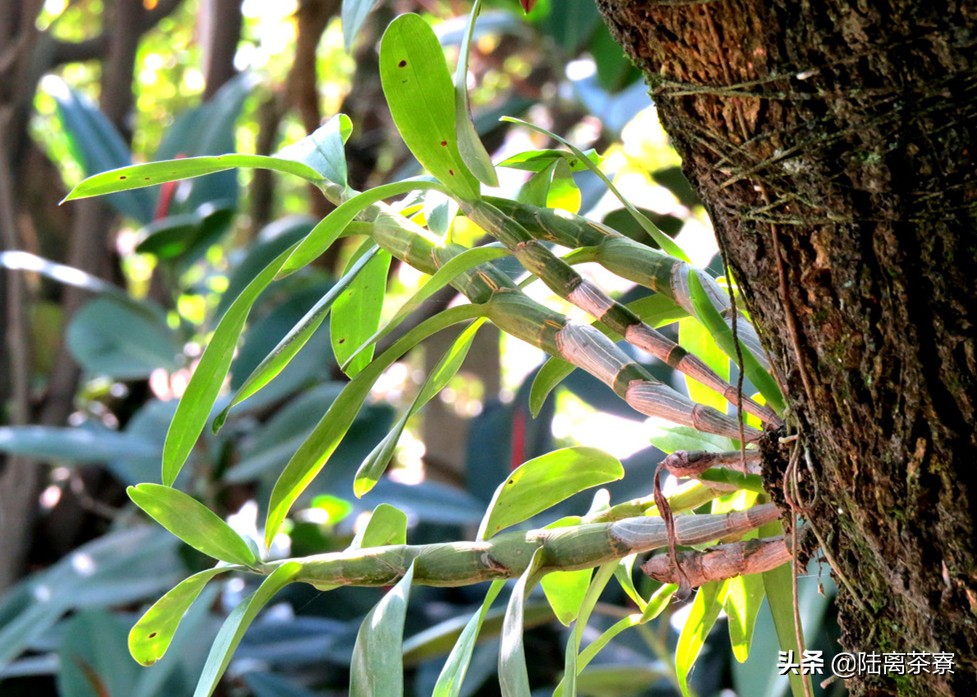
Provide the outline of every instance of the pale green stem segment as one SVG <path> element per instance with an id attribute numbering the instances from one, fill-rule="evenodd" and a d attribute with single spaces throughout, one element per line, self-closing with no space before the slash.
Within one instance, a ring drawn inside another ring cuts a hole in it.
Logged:
<path id="1" fill-rule="evenodd" d="M 695 314 L 688 284 L 688 274 L 691 268 L 695 271 L 714 306 L 731 328 L 735 320 L 737 336 L 769 373 L 771 368 L 766 354 L 752 325 L 742 315 L 733 316 L 728 294 L 705 272 L 661 251 L 635 241 L 600 223 L 560 210 L 542 208 L 506 199 L 486 196 L 486 200 L 520 224 L 534 238 L 555 243 L 568 248 L 586 249 L 588 260 L 594 261 L 621 277 L 669 297 L 691 315 Z"/>
<path id="2" fill-rule="evenodd" d="M 631 554 L 667 547 L 669 534 L 665 521 L 656 517 L 638 517 L 607 523 L 499 534 L 487 542 L 453 542 L 424 545 L 395 545 L 319 555 L 296 560 L 283 560 L 265 565 L 261 571 L 269 573 L 282 564 L 299 562 L 302 568 L 292 579 L 319 587 L 338 586 L 387 586 L 395 584 L 414 564 L 414 584 L 436 586 L 459 586 L 500 579 L 518 577 L 526 568 L 538 548 L 544 556 L 542 571 L 589 569 Z M 779 511 L 774 504 L 762 504 L 746 511 L 678 517 L 673 521 L 677 544 L 688 545 L 701 544 L 722 538 L 741 535 L 779 518 Z"/>
<path id="3" fill-rule="evenodd" d="M 591 326 L 577 323 L 529 298 L 506 275 L 489 263 L 460 274 L 452 285 L 474 303 L 484 304 L 490 319 L 502 330 L 592 374 L 610 387 L 631 406 L 642 414 L 658 417 L 702 431 L 736 439 L 740 439 L 741 431 L 737 420 L 710 407 L 696 403 L 657 380 L 599 331 Z M 374 241 L 394 256 L 423 272 L 431 274 L 467 248 L 444 241 L 380 203 L 365 210 L 361 219 L 372 221 Z M 352 193 L 327 185 L 323 190 L 330 199 L 341 201 Z M 761 432 L 744 426 L 742 433 L 749 442 L 758 439 Z"/>
<path id="4" fill-rule="evenodd" d="M 467 216 L 510 249 L 525 268 L 543 281 L 551 290 L 605 324 L 635 346 L 652 354 L 667 364 L 719 393 L 732 404 L 740 406 L 775 428 L 783 423 L 774 411 L 742 395 L 698 358 L 645 323 L 625 306 L 615 301 L 596 285 L 585 279 L 572 267 L 554 254 L 519 222 L 488 201 L 463 202 L 462 208 Z"/>

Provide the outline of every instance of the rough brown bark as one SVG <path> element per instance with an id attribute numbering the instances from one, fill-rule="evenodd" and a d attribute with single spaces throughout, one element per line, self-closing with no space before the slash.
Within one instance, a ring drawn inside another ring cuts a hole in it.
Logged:
<path id="1" fill-rule="evenodd" d="M 977 480 L 975 476 L 977 377 L 974 340 L 977 311 L 971 276 L 977 262 L 977 6 L 970 2 L 733 0 L 708 2 L 655 2 L 648 0 L 597 0 L 614 34 L 648 77 L 662 119 L 683 156 L 687 173 L 707 204 L 731 266 L 788 391 L 791 430 L 798 432 L 813 527 L 820 533 L 841 582 L 842 643 L 847 650 L 955 652 L 956 672 L 949 676 L 862 677 L 849 682 L 855 695 L 977 695 Z"/>

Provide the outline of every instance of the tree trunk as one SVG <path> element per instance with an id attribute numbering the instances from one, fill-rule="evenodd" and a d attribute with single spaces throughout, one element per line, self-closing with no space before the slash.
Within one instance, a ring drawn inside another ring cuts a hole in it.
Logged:
<path id="1" fill-rule="evenodd" d="M 954 652 L 953 675 L 859 676 L 848 682 L 855 695 L 977 695 L 977 436 L 977 362 L 974 339 L 977 308 L 971 277 L 977 262 L 977 5 L 968 2 L 728 0 L 701 2 L 597 0 L 613 33 L 647 76 L 662 119 L 684 159 L 686 172 L 712 214 L 718 237 L 789 396 L 789 429 L 799 437 L 808 519 L 822 541 L 839 580 L 843 647 L 850 652 Z M 770 477 L 768 486 L 783 488 L 781 477 Z"/>

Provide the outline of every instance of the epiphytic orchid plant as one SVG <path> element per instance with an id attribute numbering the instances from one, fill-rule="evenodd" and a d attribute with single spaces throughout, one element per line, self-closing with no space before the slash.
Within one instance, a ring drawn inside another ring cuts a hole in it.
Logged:
<path id="1" fill-rule="evenodd" d="M 657 617 L 674 595 L 700 586 L 676 650 L 677 684 L 687 693 L 687 675 L 720 611 L 728 613 L 734 654 L 745 659 L 760 601 L 766 592 L 783 648 L 798 650 L 790 592 L 790 553 L 776 507 L 767 501 L 760 479 L 758 441 L 781 426 L 784 404 L 755 331 L 732 305 L 730 293 L 705 272 L 692 267 L 682 249 L 622 197 L 623 204 L 661 249 L 652 248 L 569 211 L 546 207 L 548 183 L 589 167 L 617 193 L 592 156 L 549 133 L 567 149 L 530 152 L 499 164 L 531 170 L 535 194 L 518 201 L 482 195 L 482 184 L 496 185 L 496 169 L 470 122 L 466 84 L 468 47 L 479 6 L 475 4 L 453 81 L 435 32 L 416 14 L 397 16 L 382 37 L 379 62 L 383 89 L 397 129 L 428 175 L 357 192 L 348 187 L 344 145 L 351 132 L 350 120 L 339 114 L 311 135 L 271 157 L 237 154 L 186 158 L 110 170 L 81 182 L 66 198 L 75 199 L 140 188 L 235 168 L 266 168 L 311 181 L 337 208 L 259 272 L 226 310 L 177 408 L 164 447 L 161 484 L 139 484 L 128 491 L 137 506 L 189 545 L 219 561 L 218 566 L 185 579 L 151 607 L 131 630 L 131 654 L 146 666 L 162 659 L 183 615 L 214 576 L 232 571 L 266 576 L 260 587 L 229 616 L 215 641 L 196 694 L 211 695 L 249 623 L 278 590 L 289 583 L 308 583 L 323 591 L 342 586 L 393 586 L 361 625 L 353 652 L 351 695 L 402 694 L 402 629 L 411 585 L 461 586 L 491 580 L 483 605 L 460 633 L 437 683 L 436 695 L 458 695 L 485 615 L 507 579 L 515 579 L 502 624 L 499 677 L 504 695 L 530 694 L 522 642 L 523 604 L 534 584 L 541 583 L 558 619 L 574 628 L 567 646 L 565 674 L 557 693 L 575 695 L 576 676 L 616 634 Z M 466 325 L 421 387 L 414 402 L 361 465 L 353 485 L 357 497 L 369 491 L 384 474 L 409 418 L 455 377 L 479 329 L 487 322 L 551 355 L 532 386 L 533 410 L 573 369 L 583 370 L 604 382 L 635 411 L 741 444 L 739 451 L 703 453 L 672 452 L 662 466 L 691 482 L 666 499 L 656 484 L 649 496 L 612 505 L 604 500 L 583 516 L 540 530 L 505 531 L 581 491 L 623 477 L 621 462 L 593 448 L 565 448 L 526 462 L 500 484 L 473 541 L 418 546 L 408 544 L 406 515 L 391 506 L 380 505 L 346 551 L 312 557 L 270 560 L 202 504 L 172 486 L 210 418 L 252 306 L 268 286 L 310 264 L 343 236 L 367 237 L 342 278 L 256 367 L 212 424 L 219 430 L 230 410 L 272 382 L 331 312 L 333 349 L 350 381 L 285 467 L 269 497 L 263 540 L 268 548 L 299 497 L 337 449 L 377 380 L 388 367 L 430 336 L 453 325 Z M 656 329 L 685 316 L 696 319 L 760 392 L 748 397 L 703 361 Z M 439 193 L 451 203 L 441 211 L 465 216 L 496 241 L 471 249 L 450 240 L 423 208 L 390 206 L 386 201 L 419 191 Z M 615 577 L 637 609 L 585 647 L 582 632 L 602 590 Z M 512 255 L 529 275 L 593 318 L 594 324 L 578 322 L 534 300 L 492 261 Z M 392 257 L 431 277 L 386 323 L 381 324 L 382 292 Z M 656 357 L 721 399 L 697 402 L 656 379 L 616 343 L 621 339 Z M 654 292 L 631 306 L 619 303 L 573 268 L 587 260 Z M 468 299 L 402 332 L 389 348 L 375 356 L 375 348 L 434 292 L 450 284 Z M 648 599 L 639 594 L 630 577 L 636 554 L 668 549 L 641 567 L 663 585 Z M 721 540 L 712 550 L 678 553 L 676 548 Z M 682 514 L 712 502 L 710 514 Z M 561 258 L 552 244 L 572 250 Z M 796 675 L 795 693 L 806 686 Z"/>

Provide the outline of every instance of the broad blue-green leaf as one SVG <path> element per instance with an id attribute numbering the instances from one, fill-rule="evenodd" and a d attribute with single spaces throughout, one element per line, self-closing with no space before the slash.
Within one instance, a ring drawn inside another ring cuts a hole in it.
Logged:
<path id="1" fill-rule="evenodd" d="M 384 597 L 363 620 L 356 639 L 351 664 L 350 697 L 400 697 L 403 693 L 403 631 L 414 568 L 412 564 L 403 577 Z"/>
<path id="2" fill-rule="evenodd" d="M 187 459 L 197 439 L 202 432 L 227 374 L 237 343 L 254 303 L 258 297 L 271 283 L 294 249 L 295 244 L 274 259 L 254 278 L 229 307 L 221 319 L 197 366 L 181 399 L 167 434 L 163 456 L 163 484 L 172 485 Z"/>
<path id="3" fill-rule="evenodd" d="M 480 11 L 481 0 L 474 0 L 466 29 L 461 43 L 454 81 L 456 128 L 459 152 L 463 160 L 478 180 L 490 186 L 498 186 L 498 178 L 491 160 L 472 122 L 467 84 L 468 64 L 473 31 Z"/>
<path id="4" fill-rule="evenodd" d="M 280 271 L 280 276 L 284 277 L 307 265 L 317 258 L 335 242 L 353 219 L 370 206 L 384 199 L 416 190 L 429 189 L 442 190 L 442 185 L 423 179 L 410 179 L 379 186 L 354 196 L 341 204 L 322 220 L 297 247 Z"/>
<path id="5" fill-rule="evenodd" d="M 399 545 L 406 544 L 407 532 L 407 517 L 404 512 L 388 504 L 383 503 L 377 506 L 372 513 L 367 525 L 358 532 L 350 545 L 349 549 L 362 549 L 390 545 Z"/>
<path id="6" fill-rule="evenodd" d="M 562 359 L 550 357 L 538 372 L 531 387 L 529 402 L 530 410 L 534 417 L 538 415 L 547 397 L 557 385 L 576 369 L 574 365 Z M 660 294 L 655 294 L 628 304 L 627 307 L 649 325 L 655 328 L 670 323 L 687 315 L 687 313 L 670 299 Z M 606 335 L 611 335 L 610 330 L 599 324 L 592 325 Z"/>
<path id="7" fill-rule="evenodd" d="M 725 598 L 727 586 L 725 581 L 712 581 L 700 587 L 679 637 L 675 651 L 675 664 L 677 677 L 683 697 L 689 697 L 688 676 L 701 650 L 706 638 L 717 620 Z"/>
<path id="8" fill-rule="evenodd" d="M 464 200 L 473 200 L 479 197 L 479 184 L 460 154 L 457 140 L 456 111 L 453 85 L 439 41 L 430 26 L 417 14 L 406 14 L 398 17 L 388 26 L 381 41 L 380 58 L 381 82 L 395 125 L 408 147 L 423 167 L 439 180 L 455 195 Z"/>
<path id="9" fill-rule="evenodd" d="M 373 356 L 372 347 L 348 361 L 362 342 L 375 333 L 378 327 L 386 293 L 387 279 L 392 256 L 386 251 L 373 251 L 378 249 L 372 240 L 367 240 L 350 262 L 350 270 L 367 253 L 371 257 L 335 301 L 330 321 L 330 336 L 333 350 L 337 363 L 342 366 L 348 376 L 353 377 L 369 363 Z"/>
<path id="10" fill-rule="evenodd" d="M 258 155 L 227 154 L 223 155 L 183 158 L 151 163 L 133 165 L 107 171 L 87 178 L 81 182 L 65 197 L 64 201 L 80 199 L 122 191 L 127 191 L 195 177 L 236 168 L 250 168 L 267 169 L 297 176 L 314 184 L 320 184 L 324 178 L 308 165 L 284 158 Z"/>
<path id="11" fill-rule="evenodd" d="M 729 358 L 718 346 L 708 330 L 696 318 L 688 317 L 679 321 L 679 342 L 682 347 L 700 359 L 725 381 L 729 381 Z M 726 413 L 728 401 L 722 395 L 687 376 L 684 377 L 690 399 L 698 403 L 713 407 L 722 413 Z"/>
<path id="12" fill-rule="evenodd" d="M 204 554 L 229 563 L 253 566 L 259 561 L 251 548 L 231 527 L 211 510 L 185 493 L 171 487 L 149 483 L 127 487 L 127 494 L 142 510 L 177 537 Z"/>
<path id="13" fill-rule="evenodd" d="M 266 541 L 270 541 L 277 532 L 292 505 L 326 463 L 345 435 L 373 385 L 383 371 L 406 352 L 431 335 L 453 324 L 481 316 L 484 311 L 480 306 L 464 305 L 446 311 L 423 322 L 405 335 L 361 372 L 349 383 L 289 462 L 276 483 L 271 495 L 266 525 Z"/>
<path id="14" fill-rule="evenodd" d="M 376 446 L 357 471 L 354 482 L 354 492 L 357 497 L 361 497 L 372 489 L 385 471 L 394 453 L 395 448 L 411 416 L 416 413 L 448 384 L 461 367 L 468 353 L 477 332 L 485 320 L 479 319 L 474 322 L 459 335 L 428 375 L 410 406 L 383 440 Z"/>
<path id="15" fill-rule="evenodd" d="M 389 321 L 354 352 L 354 357 L 368 346 L 381 340 L 404 321 L 409 314 L 419 307 L 436 292 L 466 272 L 486 262 L 512 254 L 509 250 L 496 246 L 485 246 L 467 250 L 452 258 L 445 264 L 412 295 Z"/>
<path id="16" fill-rule="evenodd" d="M 581 569 L 572 571 L 554 571 L 543 576 L 540 582 L 541 587 L 557 618 L 564 626 L 569 626 L 577 617 L 591 582 L 592 569 Z M 561 519 L 546 526 L 545 529 L 551 529 L 579 525 L 580 517 L 574 516 Z"/>
<path id="17" fill-rule="evenodd" d="M 66 332 L 66 341 L 71 354 L 87 372 L 123 380 L 147 378 L 156 369 L 174 370 L 177 365 L 175 358 L 181 351 L 182 343 L 174 331 L 166 324 L 165 319 L 146 311 L 140 312 L 127 305 L 104 296 L 87 302 L 73 315 Z"/>
<path id="18" fill-rule="evenodd" d="M 221 428 L 231 408 L 255 394 L 273 380 L 291 361 L 304 346 L 321 325 L 333 304 L 344 290 L 348 287 L 379 250 L 374 247 L 353 264 L 342 277 L 303 317 L 249 375 L 233 396 L 227 407 L 214 419 L 213 428 L 215 432 Z"/>
<path id="19" fill-rule="evenodd" d="M 539 570 L 543 563 L 544 555 L 541 549 L 537 547 L 529 564 L 514 586 L 507 606 L 503 624 L 499 657 L 499 678 L 502 697 L 530 697 L 530 691 L 523 639 L 523 626 L 525 601 L 537 580 Z"/>
<path id="20" fill-rule="evenodd" d="M 153 665 L 165 655 L 184 615 L 204 589 L 208 582 L 218 575 L 229 570 L 229 567 L 218 567 L 199 572 L 185 579 L 163 596 L 147 610 L 131 629 L 128 636 L 128 648 L 133 659 L 144 666 Z"/>
<path id="21" fill-rule="evenodd" d="M 379 2 L 379 0 L 343 0 L 341 17 L 344 41 L 344 46 L 347 53 L 351 51 L 352 42 L 369 13 Z"/>
<path id="22" fill-rule="evenodd" d="M 125 656 L 126 631 L 120 619 L 104 609 L 89 609 L 81 612 L 67 621 L 60 639 L 58 653 L 60 668 L 57 674 L 58 694 L 62 697 L 101 697 L 105 695 L 130 695 L 141 670 Z"/>
<path id="23" fill-rule="evenodd" d="M 624 476 L 624 470 L 619 460 L 598 449 L 583 447 L 572 447 L 551 452 L 523 463 L 498 487 L 479 528 L 477 539 L 482 540 L 489 538 L 501 530 L 521 522 L 586 489 L 619 479 Z"/>
<path id="24" fill-rule="evenodd" d="M 23 455 L 34 458 L 83 463 L 93 463 L 104 462 L 118 458 L 122 455 L 133 458 L 158 458 L 159 450 L 152 442 L 135 435 L 113 431 L 103 428 L 99 429 L 76 427 L 14 426 L 2 426 L 0 430 L 0 452 Z"/>
<path id="25" fill-rule="evenodd" d="M 738 359 L 731 328 L 723 321 L 722 317 L 712 304 L 694 269 L 690 269 L 688 277 L 690 295 L 694 309 L 699 319 L 712 335 L 716 342 L 729 357 L 735 361 Z M 768 404 L 779 413 L 783 413 L 785 406 L 782 394 L 773 378 L 760 364 L 751 351 L 740 342 L 744 373 L 760 392 Z"/>
<path id="26" fill-rule="evenodd" d="M 728 618 L 728 626 L 731 646 L 736 660 L 741 663 L 746 661 L 748 657 L 756 620 L 765 592 L 762 576 L 755 574 L 750 574 L 729 579 L 726 599 L 724 605 Z"/>
<path id="27" fill-rule="evenodd" d="M 470 664 L 472 655 L 478 635 L 485 620 L 486 615 L 494 600 L 505 585 L 504 581 L 498 580 L 492 582 L 479 610 L 468 622 L 453 647 L 442 669 L 431 697 L 458 697 Z"/>
<path id="28" fill-rule="evenodd" d="M 52 82 L 45 81 L 46 85 L 58 85 L 55 96 L 58 117 L 68 139 L 69 148 L 86 175 L 131 164 L 131 153 L 125 142 L 114 126 L 102 112 L 82 95 L 71 89 L 62 81 L 56 79 Z M 148 192 L 136 192 L 109 197 L 108 202 L 121 213 L 142 223 L 148 223 L 153 217 L 153 196 Z"/>
<path id="29" fill-rule="evenodd" d="M 608 188 L 622 203 L 638 223 L 659 245 L 666 253 L 681 260 L 688 262 L 689 258 L 677 243 L 665 234 L 650 220 L 625 198 L 606 175 L 583 152 L 561 137 L 535 125 L 522 120 L 510 117 L 504 117 L 503 120 L 522 125 L 530 129 L 547 135 L 568 148 L 574 155 L 606 184 Z"/>
<path id="30" fill-rule="evenodd" d="M 297 562 L 285 562 L 267 577 L 253 594 L 234 608 L 225 621 L 215 639 L 194 693 L 194 697 L 210 697 L 231 660 L 232 655 L 248 627 L 260 611 L 280 589 L 289 584 L 303 566 Z"/>
<path id="31" fill-rule="evenodd" d="M 276 157 L 297 161 L 309 166 L 329 181 L 340 185 L 345 189 L 347 185 L 347 165 L 344 148 L 353 128 L 350 118 L 344 114 L 338 114 L 330 119 L 308 136 L 293 144 L 284 148 L 277 153 Z"/>

